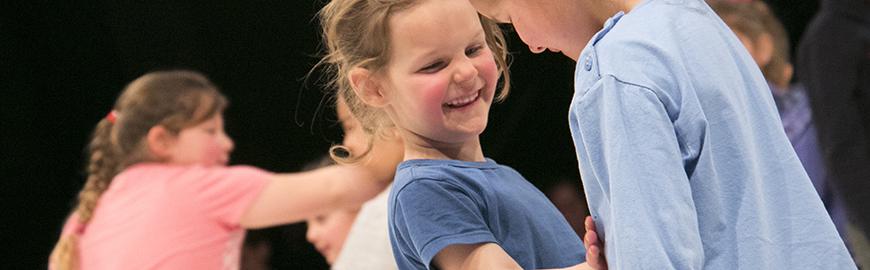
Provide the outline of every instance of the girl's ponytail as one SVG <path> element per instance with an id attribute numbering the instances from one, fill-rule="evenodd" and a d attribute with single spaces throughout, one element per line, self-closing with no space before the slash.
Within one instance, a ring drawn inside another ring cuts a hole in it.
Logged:
<path id="1" fill-rule="evenodd" d="M 100 121 L 95 130 L 87 151 L 90 155 L 87 170 L 88 177 L 83 189 L 79 192 L 77 205 L 73 213 L 75 221 L 73 232 L 61 237 L 51 254 L 50 262 L 53 269 L 78 269 L 78 251 L 77 247 L 78 237 L 82 232 L 91 218 L 99 198 L 109 185 L 121 166 L 119 161 L 123 159 L 119 157 L 118 149 L 113 142 L 112 135 L 115 115 L 113 111 L 110 116 Z"/>

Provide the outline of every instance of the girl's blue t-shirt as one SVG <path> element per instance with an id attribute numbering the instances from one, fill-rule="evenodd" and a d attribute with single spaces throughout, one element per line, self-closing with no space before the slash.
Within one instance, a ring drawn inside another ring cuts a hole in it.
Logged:
<path id="1" fill-rule="evenodd" d="M 389 221 L 389 232 L 395 258 L 400 269 L 430 269 L 435 255 L 446 247 L 455 244 L 497 243 L 524 269 L 563 268 L 585 262 L 585 250 L 581 241 L 561 214 L 546 196 L 514 170 L 488 159 L 484 162 L 471 162 L 452 160 L 410 160 L 399 164 L 388 203 Z"/>

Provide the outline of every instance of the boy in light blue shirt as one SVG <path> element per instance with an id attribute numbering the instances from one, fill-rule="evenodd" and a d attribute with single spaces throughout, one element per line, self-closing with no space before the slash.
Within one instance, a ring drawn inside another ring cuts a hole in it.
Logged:
<path id="1" fill-rule="evenodd" d="M 767 85 L 758 68 L 734 34 L 702 0 L 659 0 L 610 2 L 565 0 L 537 6 L 530 0 L 471 0 L 482 14 L 503 22 L 512 23 L 520 36 L 533 51 L 560 51 L 576 61 L 575 88 L 569 118 L 588 202 L 611 269 L 855 269 L 855 266 L 785 135 Z"/>

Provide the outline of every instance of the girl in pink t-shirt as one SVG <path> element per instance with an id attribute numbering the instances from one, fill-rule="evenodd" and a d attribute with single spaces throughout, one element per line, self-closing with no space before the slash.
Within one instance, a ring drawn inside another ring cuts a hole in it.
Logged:
<path id="1" fill-rule="evenodd" d="M 49 269 L 238 269 L 240 249 L 245 228 L 256 228 L 294 222 L 335 209 L 358 205 L 375 195 L 387 185 L 389 176 L 374 173 L 360 167 L 334 166 L 299 174 L 276 174 L 245 166 L 225 166 L 234 144 L 224 131 L 222 114 L 227 102 L 210 81 L 199 73 L 188 71 L 166 71 L 146 74 L 128 85 L 107 117 L 98 123 L 90 144 L 87 182 L 79 194 L 79 203 L 66 223 L 60 238 L 51 255 Z"/>

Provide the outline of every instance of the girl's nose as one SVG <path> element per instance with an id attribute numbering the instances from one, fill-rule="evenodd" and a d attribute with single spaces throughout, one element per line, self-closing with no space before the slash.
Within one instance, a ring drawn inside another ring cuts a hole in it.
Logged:
<path id="1" fill-rule="evenodd" d="M 306 232 L 306 238 L 308 242 L 313 243 L 317 240 L 318 236 L 317 231 L 319 231 L 315 228 L 309 227 Z"/>
<path id="2" fill-rule="evenodd" d="M 474 80 L 478 74 L 478 70 L 469 59 L 465 59 L 458 63 L 456 71 L 454 75 L 454 81 L 461 86 L 473 86 Z"/>
<path id="3" fill-rule="evenodd" d="M 537 47 L 529 46 L 529 48 L 532 53 L 536 53 L 536 54 L 544 52 L 547 49 L 544 47 Z"/>
<path id="4" fill-rule="evenodd" d="M 224 133 L 222 137 L 222 144 L 227 152 L 232 152 L 232 151 L 234 148 L 234 143 L 232 139 L 228 135 Z"/>
<path id="5" fill-rule="evenodd" d="M 314 230 L 310 229 L 307 229 L 309 230 L 305 232 L 305 239 L 308 240 L 309 243 L 314 243 L 314 239 L 317 237 L 314 234 Z"/>

